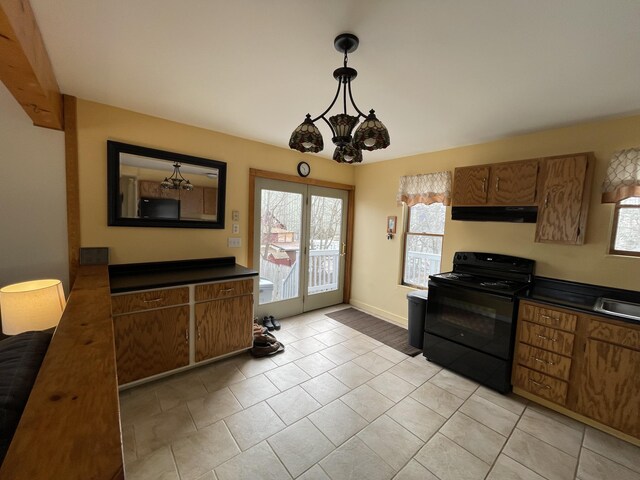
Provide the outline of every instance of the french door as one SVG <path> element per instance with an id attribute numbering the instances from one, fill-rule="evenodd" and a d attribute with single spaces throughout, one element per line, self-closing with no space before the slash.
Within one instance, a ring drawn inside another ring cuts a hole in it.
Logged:
<path id="1" fill-rule="evenodd" d="M 271 315 L 281 318 L 340 303 L 343 299 L 348 191 L 277 180 L 257 178 L 255 183 L 254 208 L 255 215 L 253 265 L 260 273 L 260 290 L 256 312 L 258 316 Z"/>

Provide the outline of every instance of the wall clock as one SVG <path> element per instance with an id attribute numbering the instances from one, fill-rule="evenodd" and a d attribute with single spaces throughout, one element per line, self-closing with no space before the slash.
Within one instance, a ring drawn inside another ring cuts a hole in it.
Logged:
<path id="1" fill-rule="evenodd" d="M 307 177 L 310 173 L 310 168 L 309 164 L 303 161 L 297 165 L 297 171 L 300 177 Z"/>

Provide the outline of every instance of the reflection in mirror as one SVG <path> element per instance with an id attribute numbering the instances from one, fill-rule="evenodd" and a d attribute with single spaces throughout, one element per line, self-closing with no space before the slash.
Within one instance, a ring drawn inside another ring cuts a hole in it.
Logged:
<path id="1" fill-rule="evenodd" d="M 224 228 L 224 186 L 226 170 L 226 163 L 108 141 L 109 169 L 109 225 L 144 226 L 194 227 L 203 228 Z"/>

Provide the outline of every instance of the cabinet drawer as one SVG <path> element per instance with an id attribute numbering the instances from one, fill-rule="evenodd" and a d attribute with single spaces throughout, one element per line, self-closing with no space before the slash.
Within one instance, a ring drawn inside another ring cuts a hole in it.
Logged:
<path id="1" fill-rule="evenodd" d="M 564 405 L 566 400 L 568 385 L 565 381 L 558 380 L 546 375 L 527 368 L 520 365 L 516 365 L 513 377 L 513 384 L 529 392 L 558 404 Z"/>
<path id="2" fill-rule="evenodd" d="M 225 282 L 215 283 L 196 285 L 195 290 L 195 302 L 214 299 L 228 298 L 246 294 L 253 294 L 253 279 L 247 279 L 245 280 L 237 280 Z"/>
<path id="3" fill-rule="evenodd" d="M 153 290 L 121 295 L 112 296 L 112 314 L 117 315 L 121 314 L 147 310 L 162 307 L 185 304 L 189 303 L 189 294 L 188 287 L 182 287 L 173 289 Z"/>
<path id="4" fill-rule="evenodd" d="M 599 339 L 614 344 L 637 350 L 640 350 L 640 328 L 636 328 L 621 326 L 610 323 L 592 319 L 589 323 L 588 331 L 588 335 L 590 338 Z"/>
<path id="5" fill-rule="evenodd" d="M 547 307 L 542 307 L 533 305 L 526 303 L 521 304 L 520 313 L 521 318 L 528 321 L 544 325 L 559 329 L 573 332 L 576 328 L 577 318 L 577 314 L 570 313 Z"/>
<path id="6" fill-rule="evenodd" d="M 570 357 L 572 355 L 574 339 L 574 334 L 532 323 L 523 320 L 521 326 L 520 337 L 520 341 L 533 346 Z"/>
<path id="7" fill-rule="evenodd" d="M 568 381 L 571 367 L 571 359 L 563 356 L 527 345 L 523 343 L 519 343 L 517 350 L 517 363 L 538 371 Z"/>

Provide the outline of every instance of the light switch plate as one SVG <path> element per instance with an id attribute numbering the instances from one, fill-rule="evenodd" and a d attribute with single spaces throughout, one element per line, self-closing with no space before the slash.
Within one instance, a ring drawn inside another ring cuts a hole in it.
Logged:
<path id="1" fill-rule="evenodd" d="M 240 230 L 239 225 L 238 223 L 233 223 L 232 226 L 232 234 L 239 234 Z"/>
<path id="2" fill-rule="evenodd" d="M 239 211 L 237 210 L 233 210 L 232 213 L 232 221 L 236 222 L 239 221 L 240 217 Z"/>
<path id="3" fill-rule="evenodd" d="M 237 237 L 228 237 L 228 247 L 231 248 L 240 248 L 241 246 L 241 238 Z"/>

